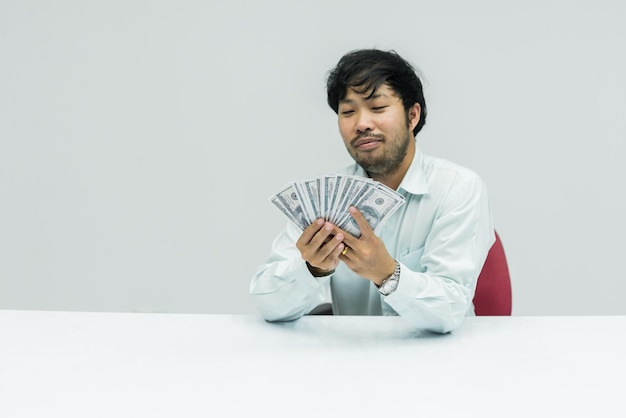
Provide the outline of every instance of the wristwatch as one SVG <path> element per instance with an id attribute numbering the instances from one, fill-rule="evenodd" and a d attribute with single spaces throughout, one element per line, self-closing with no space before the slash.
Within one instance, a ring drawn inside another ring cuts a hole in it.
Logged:
<path id="1" fill-rule="evenodd" d="M 393 274 L 382 282 L 378 289 L 379 293 L 383 295 L 383 296 L 387 296 L 396 290 L 399 282 L 400 274 L 400 264 L 398 260 L 395 260 L 395 268 Z"/>

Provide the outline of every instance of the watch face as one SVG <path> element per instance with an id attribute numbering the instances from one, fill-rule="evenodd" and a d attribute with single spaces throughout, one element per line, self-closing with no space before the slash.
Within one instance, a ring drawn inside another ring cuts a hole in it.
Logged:
<path id="1" fill-rule="evenodd" d="M 380 287 L 379 292 L 384 295 L 386 296 L 390 294 L 392 292 L 396 290 L 398 284 L 398 280 L 393 278 L 388 280 Z"/>
<path id="2" fill-rule="evenodd" d="M 400 264 L 396 259 L 396 267 L 394 272 L 391 277 L 390 277 L 380 286 L 379 291 L 382 295 L 386 296 L 395 291 L 398 285 L 400 276 Z"/>

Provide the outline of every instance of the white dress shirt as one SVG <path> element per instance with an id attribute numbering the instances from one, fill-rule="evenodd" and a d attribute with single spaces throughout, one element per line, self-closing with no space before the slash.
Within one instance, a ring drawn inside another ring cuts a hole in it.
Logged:
<path id="1" fill-rule="evenodd" d="M 417 149 L 414 158 L 397 191 L 406 198 L 405 204 L 378 226 L 375 232 L 383 241 L 389 254 L 401 263 L 401 273 L 397 289 L 386 297 L 382 296 L 372 282 L 358 276 L 341 263 L 332 275 L 316 278 L 310 273 L 295 244 L 302 231 L 291 222 L 276 238 L 266 263 L 260 266 L 250 284 L 250 294 L 266 320 L 272 321 L 297 319 L 325 301 L 329 286 L 334 313 L 340 315 L 401 315 L 417 328 L 443 333 L 451 331 L 460 326 L 465 316 L 474 314 L 472 301 L 478 276 L 488 252 L 495 239 L 487 190 L 481 178 L 473 171 L 446 160 L 429 156 Z M 367 177 L 366 170 L 354 163 L 344 173 Z"/>

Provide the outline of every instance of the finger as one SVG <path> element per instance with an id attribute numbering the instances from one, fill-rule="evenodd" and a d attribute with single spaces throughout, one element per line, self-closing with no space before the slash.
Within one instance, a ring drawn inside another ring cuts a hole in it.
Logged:
<path id="1" fill-rule="evenodd" d="M 361 235 L 369 235 L 373 233 L 371 227 L 368 222 L 359 210 L 354 206 L 350 206 L 349 211 L 352 217 L 356 222 L 361 232 Z"/>
<path id="2" fill-rule="evenodd" d="M 341 236 L 341 240 L 350 247 L 358 246 L 358 238 L 354 236 L 340 228 L 335 226 L 332 233 L 335 236 Z"/>
<path id="3" fill-rule="evenodd" d="M 324 249 L 326 253 L 325 261 L 338 261 L 342 252 L 346 247 L 346 245 L 335 237 L 335 238 L 330 241 L 333 241 L 326 244 Z"/>
<path id="4" fill-rule="evenodd" d="M 341 259 L 345 259 L 345 253 L 346 255 L 349 251 L 349 247 L 344 243 L 340 243 L 333 251 L 331 255 L 331 257 L 333 257 L 337 259 L 337 260 Z"/>
<path id="5" fill-rule="evenodd" d="M 356 248 L 359 246 L 360 238 L 364 236 L 367 237 L 368 233 L 374 233 L 368 223 L 363 216 L 356 207 L 352 206 L 349 209 L 351 214 L 357 223 L 361 232 L 361 237 L 356 237 L 349 233 L 337 227 L 333 231 L 333 235 L 343 234 L 344 236 L 343 240 L 348 246 L 352 248 Z M 357 212 L 353 214 L 352 210 Z"/>
<path id="6" fill-rule="evenodd" d="M 339 255 L 345 246 L 344 244 L 335 237 L 333 237 L 325 244 L 320 248 L 316 250 L 309 263 L 316 266 L 320 268 L 329 269 L 335 268 L 339 261 Z"/>
<path id="7" fill-rule="evenodd" d="M 326 259 L 328 256 L 341 241 L 342 237 L 332 237 L 332 232 L 335 227 L 327 221 L 313 237 L 308 244 L 299 248 L 302 254 L 303 258 L 311 264 L 318 267 L 322 267 L 321 263 L 326 263 Z"/>
<path id="8" fill-rule="evenodd" d="M 322 227 L 325 223 L 324 219 L 318 218 L 311 224 L 306 228 L 304 230 L 301 235 L 296 244 L 299 247 L 308 245 L 313 238 Z"/>
<path id="9" fill-rule="evenodd" d="M 348 258 L 348 255 L 352 249 L 348 246 L 344 244 L 343 247 L 339 253 L 339 256 L 342 258 Z"/>
<path id="10" fill-rule="evenodd" d="M 350 269 L 352 269 L 354 264 L 358 257 L 357 256 L 355 250 L 347 245 L 344 245 L 342 250 L 339 252 L 338 256 L 339 260 L 343 261 Z"/>
<path id="11" fill-rule="evenodd" d="M 321 248 L 327 243 L 331 240 L 334 227 L 331 223 L 325 222 L 321 228 L 317 231 L 310 241 L 308 245 L 312 248 L 316 249 L 316 250 Z"/>

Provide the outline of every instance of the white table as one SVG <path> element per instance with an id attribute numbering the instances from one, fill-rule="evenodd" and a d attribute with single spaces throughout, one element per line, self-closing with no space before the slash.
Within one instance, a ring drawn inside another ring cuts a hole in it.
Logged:
<path id="1" fill-rule="evenodd" d="M 468 317 L 460 330 L 448 335 L 435 335 L 413 331 L 399 317 L 306 317 L 290 323 L 270 324 L 255 316 L 235 315 L 140 314 L 0 311 L 0 418 L 37 417 L 307 417 L 626 417 L 626 316 L 569 317 Z"/>

